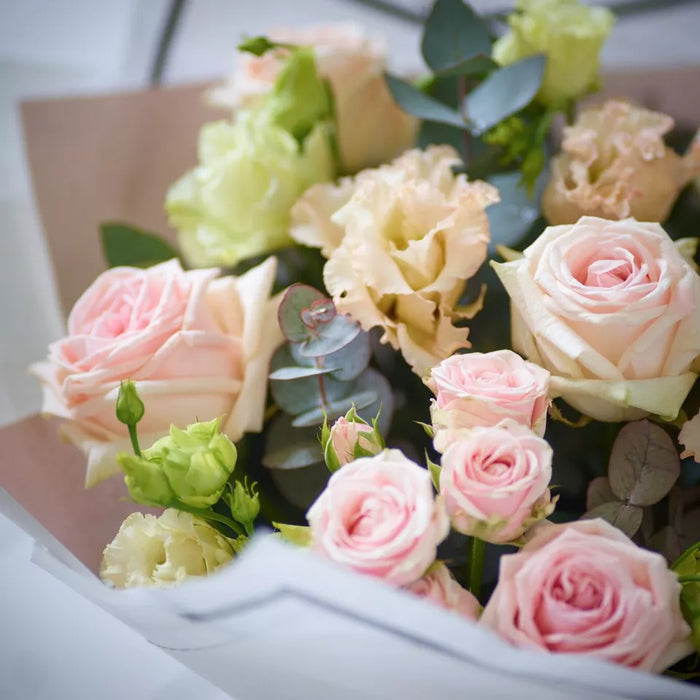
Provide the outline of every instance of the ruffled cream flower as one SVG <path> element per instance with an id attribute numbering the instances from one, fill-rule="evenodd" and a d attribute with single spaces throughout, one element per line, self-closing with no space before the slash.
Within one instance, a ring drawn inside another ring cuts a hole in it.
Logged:
<path id="1" fill-rule="evenodd" d="M 125 519 L 113 541 L 105 549 L 99 575 L 102 579 L 118 588 L 143 587 L 168 587 L 179 584 L 188 577 L 208 575 L 233 559 L 236 545 L 204 521 L 185 512 L 168 508 L 160 517 L 135 512 Z"/>
<path id="2" fill-rule="evenodd" d="M 456 321 L 473 316 L 481 307 L 480 300 L 468 307 L 457 306 L 468 279 L 474 275 L 485 259 L 489 237 L 489 226 L 484 207 L 499 200 L 497 189 L 481 181 L 468 183 L 464 175 L 455 176 L 451 169 L 460 160 L 452 147 L 440 146 L 421 151 L 413 150 L 386 166 L 362 172 L 353 180 L 343 180 L 337 185 L 321 185 L 310 188 L 292 210 L 292 237 L 299 242 L 318 247 L 329 258 L 324 270 L 324 282 L 340 312 L 349 314 L 366 329 L 377 326 L 385 330 L 381 340 L 400 350 L 415 372 L 420 375 L 459 348 L 468 347 L 468 329 L 454 326 Z"/>
<path id="3" fill-rule="evenodd" d="M 552 225 L 574 223 L 584 214 L 612 219 L 623 219 L 631 216 L 641 221 L 664 222 L 680 191 L 692 178 L 700 173 L 700 143 L 696 141 L 685 156 L 681 157 L 665 145 L 663 136 L 672 129 L 674 122 L 670 116 L 639 107 L 624 101 L 610 100 L 601 105 L 584 110 L 574 125 L 565 129 L 561 153 L 552 160 L 551 176 L 542 201 L 544 215 Z"/>

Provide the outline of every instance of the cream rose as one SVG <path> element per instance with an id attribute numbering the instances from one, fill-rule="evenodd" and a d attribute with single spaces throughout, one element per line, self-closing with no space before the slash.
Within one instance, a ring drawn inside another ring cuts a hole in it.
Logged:
<path id="1" fill-rule="evenodd" d="M 556 653 L 581 654 L 642 670 L 660 672 L 692 651 L 688 627 L 682 617 L 679 600 L 680 584 L 662 556 L 639 548 L 620 531 L 600 518 L 541 528 L 519 553 L 501 556 L 498 583 L 481 617 L 481 622 L 514 645 Z"/>
<path id="2" fill-rule="evenodd" d="M 185 512 L 168 508 L 160 517 L 134 512 L 125 519 L 113 541 L 104 550 L 100 571 L 102 580 L 118 588 L 145 587 L 170 587 L 181 583 L 187 578 L 194 576 L 206 576 L 232 560 L 237 545 L 204 521 Z"/>
<path id="3" fill-rule="evenodd" d="M 478 426 L 492 426 L 508 418 L 533 429 L 540 436 L 544 435 L 548 404 L 549 372 L 508 350 L 500 350 L 488 353 L 469 353 L 453 355 L 431 369 L 426 383 L 436 396 L 431 402 L 431 420 L 434 433 L 434 443 L 436 451 L 443 452 L 462 430 Z"/>
<path id="4" fill-rule="evenodd" d="M 552 450 L 546 441 L 536 435 L 528 428 L 512 421 L 506 421 L 494 427 L 476 427 L 451 444 L 442 457 L 438 491 L 444 496 L 446 508 L 453 526 L 458 531 L 494 543 L 513 542 L 537 522 L 551 514 L 555 506 L 548 487 L 551 479 Z"/>
<path id="5" fill-rule="evenodd" d="M 361 29 L 351 24 L 340 24 L 274 30 L 268 35 L 272 41 L 314 47 L 319 73 L 329 81 L 334 98 L 341 158 L 345 172 L 353 172 L 385 162 L 412 145 L 417 135 L 418 121 L 400 109 L 389 92 L 383 77 L 386 66 L 384 43 L 365 35 Z M 210 94 L 211 101 L 218 105 L 235 109 L 253 107 L 271 90 L 287 51 L 278 49 L 257 57 L 248 53 L 238 54 L 235 71 L 227 83 L 214 89 Z"/>
<path id="6" fill-rule="evenodd" d="M 550 395 L 560 396 L 581 412 L 601 421 L 630 420 L 651 413 L 674 419 L 697 376 L 690 368 L 700 352 L 700 278 L 689 266 L 660 225 L 629 220 L 611 221 L 585 216 L 576 225 L 549 227 L 516 261 L 492 264 L 511 299 L 512 342 L 515 349 L 551 372 Z"/>
<path id="7" fill-rule="evenodd" d="M 115 406 L 121 379 L 133 379 L 146 408 L 138 430 L 142 443 L 148 446 L 167 433 L 171 424 L 183 427 L 196 421 L 223 417 L 220 428 L 235 442 L 246 432 L 262 430 L 269 358 L 282 339 L 276 319 L 277 300 L 270 298 L 277 262 L 272 258 L 240 277 L 217 277 L 218 270 L 183 271 L 175 259 L 147 269 L 122 267 L 104 271 L 76 303 L 68 318 L 68 336 L 50 345 L 48 360 L 31 367 L 44 386 L 43 412 L 67 419 L 61 428 L 66 437 L 88 455 L 87 486 L 91 486 L 119 471 L 114 455 L 131 449 L 126 427 L 116 420 Z"/>
<path id="8" fill-rule="evenodd" d="M 407 587 L 409 591 L 420 597 L 427 599 L 444 608 L 455 612 L 471 620 L 478 620 L 481 607 L 475 596 L 457 583 L 444 563 L 439 562 L 432 567 L 427 574 L 416 582 Z"/>
<path id="9" fill-rule="evenodd" d="M 684 451 L 680 454 L 682 458 L 693 457 L 696 462 L 700 462 L 700 412 L 690 420 L 684 422 L 679 434 L 678 439 L 679 443 L 685 447 Z"/>
<path id="10" fill-rule="evenodd" d="M 457 306 L 468 279 L 473 276 L 485 259 L 489 235 L 489 226 L 484 207 L 499 200 L 496 189 L 480 180 L 469 184 L 463 175 L 455 176 L 451 167 L 459 162 L 456 151 L 447 145 L 410 151 L 389 165 L 362 173 L 352 182 L 312 187 L 293 208 L 291 236 L 299 242 L 320 247 L 329 258 L 324 269 L 324 282 L 339 311 L 351 315 L 366 330 L 377 325 L 383 329 L 382 341 L 399 350 L 416 373 L 422 376 L 432 367 L 459 348 L 468 347 L 468 329 L 454 326 L 455 321 L 473 316 L 480 307 L 480 300 L 468 307 Z M 328 221 L 328 213 L 335 207 L 339 207 Z"/>
<path id="11" fill-rule="evenodd" d="M 671 117 L 623 101 L 611 100 L 601 105 L 583 110 L 572 127 L 565 127 L 561 153 L 552 159 L 550 180 L 543 195 L 542 206 L 545 217 L 552 224 L 575 223 L 583 214 L 621 220 L 630 216 L 643 221 L 665 221 L 681 189 L 700 173 L 700 143 L 695 142 L 684 158 L 665 145 L 663 136 L 673 128 L 674 121 Z"/>
<path id="12" fill-rule="evenodd" d="M 434 499 L 429 472 L 409 460 L 399 450 L 385 450 L 376 456 L 358 459 L 333 473 L 326 488 L 306 514 L 310 527 L 312 549 L 329 559 L 359 572 L 381 578 L 396 585 L 407 585 L 419 580 L 435 559 L 438 544 L 448 535 L 449 523 L 441 499 Z"/>

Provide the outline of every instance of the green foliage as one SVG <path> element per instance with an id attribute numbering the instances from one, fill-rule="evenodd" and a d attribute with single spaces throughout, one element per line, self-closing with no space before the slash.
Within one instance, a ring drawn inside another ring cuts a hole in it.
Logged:
<path id="1" fill-rule="evenodd" d="M 425 25 L 421 45 L 422 54 L 428 66 L 435 72 L 441 71 L 455 66 L 479 55 L 490 56 L 492 42 L 488 27 L 469 5 L 459 0 L 438 0 L 434 3 Z"/>
<path id="2" fill-rule="evenodd" d="M 385 77 L 388 87 L 397 103 L 407 112 L 423 120 L 454 126 L 462 129 L 466 128 L 466 121 L 459 112 L 434 99 L 412 85 L 387 73 Z"/>
<path id="3" fill-rule="evenodd" d="M 700 651 L 700 542 L 689 547 L 673 565 L 672 569 L 676 572 L 682 585 L 681 594 L 681 609 L 686 621 L 690 626 L 692 631 L 691 639 L 696 651 Z"/>
<path id="4" fill-rule="evenodd" d="M 100 230 L 103 254 L 109 267 L 125 266 L 148 267 L 178 257 L 178 253 L 172 245 L 157 235 L 120 222 L 107 222 L 100 225 Z"/>
<path id="5" fill-rule="evenodd" d="M 285 45 L 274 42 L 272 42 L 264 36 L 248 37 L 237 46 L 238 51 L 250 53 L 258 57 L 263 55 L 270 50 L 281 47 L 285 47 Z"/>

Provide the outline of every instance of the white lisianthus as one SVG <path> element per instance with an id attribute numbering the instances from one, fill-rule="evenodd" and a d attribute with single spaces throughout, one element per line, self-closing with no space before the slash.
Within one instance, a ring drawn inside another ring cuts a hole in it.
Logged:
<path id="1" fill-rule="evenodd" d="M 275 250 L 292 242 L 289 236 L 289 212 L 292 205 L 312 183 L 333 179 L 334 171 L 326 124 L 318 122 L 301 146 L 290 133 L 251 112 L 239 113 L 235 122 L 220 121 L 205 125 L 199 134 L 199 165 L 172 185 L 167 195 L 166 206 L 170 224 L 177 229 L 179 242 L 184 256 L 192 266 L 199 267 L 214 265 L 234 266 L 240 260 Z"/>
<path id="2" fill-rule="evenodd" d="M 236 545 L 206 522 L 185 512 L 168 508 L 160 517 L 134 512 L 125 519 L 114 539 L 104 550 L 100 573 L 102 580 L 119 588 L 144 587 L 167 587 L 179 584 L 188 577 L 208 575 L 233 559 Z"/>

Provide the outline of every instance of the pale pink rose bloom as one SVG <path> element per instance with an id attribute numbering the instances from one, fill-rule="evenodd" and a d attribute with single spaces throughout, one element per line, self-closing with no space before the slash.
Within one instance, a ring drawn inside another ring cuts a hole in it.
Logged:
<path id="1" fill-rule="evenodd" d="M 692 456 L 696 462 L 700 462 L 700 412 L 691 419 L 685 422 L 682 427 L 678 437 L 678 442 L 686 448 L 681 454 L 681 457 L 684 458 Z"/>
<path id="2" fill-rule="evenodd" d="M 330 430 L 330 440 L 339 462 L 341 466 L 353 461 L 355 447 L 358 443 L 363 448 L 368 451 L 376 453 L 382 450 L 380 447 L 361 434 L 366 433 L 373 434 L 373 427 L 364 423 L 349 421 L 342 415 L 333 425 Z"/>
<path id="3" fill-rule="evenodd" d="M 475 596 L 457 583 L 443 562 L 433 566 L 431 572 L 407 587 L 410 592 L 427 599 L 448 610 L 454 611 L 460 615 L 472 620 L 477 620 L 480 614 L 481 606 Z"/>
<path id="4" fill-rule="evenodd" d="M 457 152 L 450 146 L 431 146 L 424 150 L 411 150 L 391 163 L 376 169 L 364 171 L 352 179 L 310 188 L 292 208 L 290 234 L 295 241 L 321 248 L 328 261 L 324 268 L 324 282 L 339 311 L 348 314 L 366 330 L 379 325 L 383 330 L 381 341 L 400 351 L 415 373 L 422 376 L 433 366 L 460 348 L 469 347 L 468 328 L 455 325 L 457 321 L 473 317 L 481 308 L 481 296 L 468 306 L 458 306 L 468 280 L 475 274 L 485 259 L 489 240 L 489 223 L 485 208 L 499 199 L 497 190 L 487 183 L 479 181 L 468 182 L 464 175 L 454 175 L 452 167 L 460 162 Z"/>
<path id="5" fill-rule="evenodd" d="M 399 109 L 385 83 L 386 53 L 382 41 L 369 37 L 354 24 L 333 24 L 298 28 L 283 28 L 271 31 L 269 37 L 272 41 L 313 47 L 320 75 L 328 79 L 334 97 L 340 152 L 344 172 L 353 172 L 385 162 L 412 145 L 417 135 L 418 120 Z M 227 83 L 214 89 L 208 97 L 214 104 L 235 109 L 253 107 L 272 89 L 278 72 L 287 53 L 284 49 L 278 49 L 257 57 L 248 53 L 238 53 L 235 71 Z"/>
<path id="6" fill-rule="evenodd" d="M 679 602 L 680 584 L 662 556 L 639 548 L 619 530 L 600 518 L 540 528 L 519 553 L 501 556 L 498 583 L 481 617 L 483 623 L 513 645 L 556 653 L 581 654 L 642 670 L 659 673 L 691 652 L 690 631 L 682 616 Z"/>
<path id="7" fill-rule="evenodd" d="M 436 396 L 431 402 L 431 420 L 435 434 L 434 443 L 436 450 L 443 452 L 456 437 L 460 430 L 478 426 L 488 426 L 495 425 L 505 419 L 511 419 L 528 427 L 541 436 L 545 433 L 548 400 L 549 372 L 533 363 L 527 362 L 511 350 L 501 350 L 488 353 L 469 353 L 453 355 L 431 369 L 426 383 Z"/>
<path id="8" fill-rule="evenodd" d="M 359 572 L 380 578 L 397 585 L 408 585 L 418 580 L 435 560 L 438 545 L 449 532 L 449 522 L 440 498 L 434 499 L 429 472 L 409 460 L 399 450 L 385 450 L 376 456 L 358 459 L 332 474 L 326 488 L 307 513 L 311 535 L 312 549 L 330 560 Z"/>
<path id="9" fill-rule="evenodd" d="M 512 344 L 515 350 L 551 372 L 550 396 L 561 396 L 572 406 L 595 419 L 609 421 L 631 420 L 652 412 L 673 420 L 696 378 L 692 365 L 700 352 L 700 279 L 659 224 L 638 222 L 633 219 L 614 221 L 584 216 L 577 224 L 548 227 L 517 261 L 492 264 L 511 299 Z"/>
<path id="10" fill-rule="evenodd" d="M 76 303 L 68 318 L 68 336 L 50 345 L 48 359 L 31 367 L 44 387 L 43 413 L 66 419 L 61 432 L 88 455 L 87 486 L 91 486 L 119 471 L 115 453 L 131 449 L 126 427 L 116 419 L 115 407 L 121 379 L 132 378 L 145 405 L 145 414 L 138 426 L 141 445 L 148 446 L 168 432 L 171 423 L 181 427 L 196 421 L 223 417 L 221 428 L 235 442 L 246 432 L 262 430 L 269 357 L 282 340 L 276 319 L 277 300 L 270 298 L 277 262 L 273 257 L 242 276 L 217 278 L 218 270 L 196 270 L 185 272 L 175 259 L 146 269 L 119 267 L 103 272 Z"/>
<path id="11" fill-rule="evenodd" d="M 548 486 L 551 479 L 552 449 L 546 441 L 536 435 L 528 428 L 512 421 L 506 421 L 494 427 L 475 427 L 449 446 L 442 458 L 439 483 L 440 494 L 444 496 L 447 511 L 453 526 L 458 531 L 494 543 L 514 542 L 527 530 L 554 510 L 556 500 L 552 500 Z"/>
<path id="12" fill-rule="evenodd" d="M 613 219 L 623 219 L 631 216 L 642 221 L 665 221 L 681 189 L 700 172 L 700 143 L 694 143 L 686 156 L 681 157 L 665 145 L 663 136 L 673 128 L 674 121 L 670 116 L 642 108 L 627 102 L 611 100 L 601 105 L 584 109 L 572 126 L 565 128 L 561 153 L 552 160 L 550 180 L 543 197 L 542 206 L 545 217 L 551 224 L 572 224 L 585 214 Z"/>

